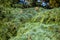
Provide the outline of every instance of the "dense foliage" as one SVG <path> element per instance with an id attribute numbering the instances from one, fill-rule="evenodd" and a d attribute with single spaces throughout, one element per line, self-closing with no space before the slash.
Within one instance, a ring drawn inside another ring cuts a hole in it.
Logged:
<path id="1" fill-rule="evenodd" d="M 56 8 L 49 10 L 50 9 L 46 9 L 39 7 L 41 8 L 35 7 L 37 8 L 29 8 L 25 9 L 17 8 L 12 8 L 0 6 L 0 40 L 6 40 L 10 39 L 11 40 L 41 40 L 42 39 L 43 40 L 43 39 L 47 40 L 45 39 L 49 40 L 60 40 L 59 36 L 60 38 L 60 8 Z M 28 36 L 29 36 L 29 37 L 28 38 Z M 40 37 L 41 37 L 42 38 L 40 38 Z M 52 39 L 50 39 L 50 38 L 51 38 Z"/>
<path id="2" fill-rule="evenodd" d="M 26 23 L 23 27 L 18 30 L 17 35 L 17 36 L 10 39 L 11 40 L 60 40 L 60 39 L 59 36 L 60 38 L 60 33 L 58 31 L 57 33 L 57 28 L 59 31 L 60 26 L 59 26 L 55 24 L 42 24 L 38 22 L 36 23 Z"/>

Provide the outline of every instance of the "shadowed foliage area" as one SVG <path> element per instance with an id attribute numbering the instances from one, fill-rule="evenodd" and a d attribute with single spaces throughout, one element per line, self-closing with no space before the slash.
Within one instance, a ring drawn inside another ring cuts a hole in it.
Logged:
<path id="1" fill-rule="evenodd" d="M 27 1 L 27 6 L 25 3 L 25 5 L 18 3 L 21 1 L 19 0 L 0 0 L 0 6 L 2 3 L 3 6 L 8 7 L 27 7 L 32 6 L 33 7 L 34 6 L 41 5 L 41 3 L 44 1 L 41 0 L 42 2 L 37 4 L 37 0 L 24 0 Z M 49 1 L 49 6 L 52 7 L 59 7 L 60 5 L 60 0 L 45 0 L 46 2 Z"/>

